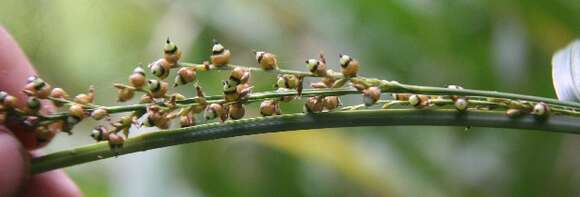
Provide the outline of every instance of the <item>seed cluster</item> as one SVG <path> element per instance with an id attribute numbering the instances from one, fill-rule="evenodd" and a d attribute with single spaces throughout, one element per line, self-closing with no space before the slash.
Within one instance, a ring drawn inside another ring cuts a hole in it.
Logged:
<path id="1" fill-rule="evenodd" d="M 338 58 L 340 72 L 333 71 L 327 63 L 325 56 L 321 53 L 318 58 L 312 58 L 305 61 L 307 72 L 284 70 L 280 68 L 276 55 L 266 51 L 255 51 L 256 67 L 235 66 L 230 64 L 232 52 L 220 43 L 214 40 L 209 61 L 199 64 L 181 62 L 182 52 L 175 43 L 168 39 L 163 48 L 163 56 L 147 65 L 146 69 L 138 65 L 129 76 L 126 84 L 115 83 L 118 102 L 126 102 L 132 100 L 136 94 L 142 93 L 138 102 L 146 107 L 130 110 L 131 113 L 114 121 L 108 115 L 112 113 L 119 113 L 118 108 L 101 106 L 94 104 L 95 90 L 91 85 L 86 93 L 81 93 L 72 98 L 61 88 L 54 88 L 42 79 L 36 76 L 29 77 L 23 91 L 29 97 L 24 108 L 17 108 L 17 98 L 0 90 L 0 124 L 6 123 L 12 115 L 18 121 L 22 122 L 35 129 L 35 135 L 39 143 L 48 143 L 57 132 L 66 132 L 70 134 L 73 126 L 88 117 L 106 122 L 95 127 L 90 135 L 96 142 L 107 141 L 113 150 L 121 148 L 128 137 L 130 127 L 156 127 L 162 129 L 171 128 L 173 119 L 178 119 L 180 127 L 190 127 L 203 122 L 214 120 L 225 121 L 242 119 L 246 114 L 246 103 L 260 102 L 259 111 L 262 116 L 273 116 L 282 114 L 280 104 L 297 100 L 304 100 L 303 110 L 306 114 L 340 110 L 349 110 L 373 107 L 380 103 L 384 103 L 383 108 L 387 109 L 399 104 L 418 109 L 428 109 L 432 107 L 453 107 L 459 112 L 466 112 L 470 109 L 487 109 L 504 108 L 507 116 L 515 118 L 527 114 L 532 114 L 539 119 L 545 119 L 552 113 L 566 111 L 561 108 L 553 109 L 550 105 L 540 102 L 531 102 L 507 99 L 474 97 L 458 95 L 429 95 L 408 93 L 397 93 L 392 95 L 392 99 L 381 99 L 383 92 L 389 92 L 389 88 L 384 88 L 385 84 L 395 84 L 399 82 L 363 78 L 358 75 L 359 61 L 348 55 L 340 54 Z M 223 94 L 218 97 L 207 97 L 198 82 L 197 74 L 211 70 L 229 70 L 229 75 L 223 82 Z M 274 83 L 275 91 L 284 96 L 262 97 L 254 97 L 251 76 L 253 71 L 263 71 L 275 74 L 277 78 Z M 338 94 L 318 93 L 303 95 L 304 77 L 311 77 L 319 80 L 310 83 L 311 91 L 324 90 L 328 93 L 341 88 L 354 89 L 361 94 L 361 105 L 344 107 Z M 178 93 L 170 93 L 174 87 L 189 85 L 196 90 L 197 97 L 187 98 Z M 42 112 L 43 100 L 49 100 L 56 106 L 64 109 L 57 113 Z M 462 87 L 450 84 L 447 89 L 461 91 Z M 177 69 L 171 86 L 167 77 Z"/>

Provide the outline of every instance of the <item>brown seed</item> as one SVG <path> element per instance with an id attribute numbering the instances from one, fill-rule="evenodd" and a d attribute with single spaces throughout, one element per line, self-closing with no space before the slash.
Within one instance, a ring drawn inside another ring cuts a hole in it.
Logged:
<path id="1" fill-rule="evenodd" d="M 396 93 L 392 94 L 393 99 L 395 100 L 404 101 L 408 101 L 410 96 L 411 96 L 411 94 L 405 93 Z"/>
<path id="2" fill-rule="evenodd" d="M 322 97 L 318 96 L 314 97 L 309 97 L 306 102 L 304 106 L 305 111 L 311 113 L 315 113 L 320 112 L 323 110 L 324 106 L 324 101 Z"/>
<path id="3" fill-rule="evenodd" d="M 261 103 L 260 108 L 260 112 L 262 116 L 271 116 L 276 114 L 276 115 L 280 114 L 280 110 L 277 102 L 273 100 L 265 100 Z"/>
<path id="4" fill-rule="evenodd" d="M 36 76 L 33 80 L 32 77 L 25 86 L 24 91 L 27 95 L 34 96 L 43 99 L 47 99 L 50 94 L 52 90 L 52 86 L 41 79 L 37 77 Z"/>
<path id="5" fill-rule="evenodd" d="M 75 117 L 81 119 L 85 117 L 85 111 L 82 106 L 83 105 L 78 104 L 74 104 L 70 106 L 69 111 L 70 115 Z"/>
<path id="6" fill-rule="evenodd" d="M 257 53 L 256 51 L 256 59 L 261 68 L 265 70 L 269 70 L 276 69 L 277 67 L 277 59 L 275 55 L 271 53 L 262 51 L 258 51 Z"/>
<path id="7" fill-rule="evenodd" d="M 102 126 L 96 126 L 92 131 L 90 135 L 94 140 L 98 142 L 108 140 L 110 131 L 106 127 Z"/>
<path id="8" fill-rule="evenodd" d="M 108 137 L 108 140 L 110 148 L 114 149 L 121 148 L 123 145 L 125 141 L 125 138 L 122 136 L 116 133 L 110 133 Z"/>
<path id="9" fill-rule="evenodd" d="M 9 108 L 9 109 L 14 108 L 16 107 L 18 103 L 18 99 L 15 97 L 10 95 L 6 95 L 6 96 L 3 101 L 2 104 L 4 107 Z"/>
<path id="10" fill-rule="evenodd" d="M 241 84 L 236 86 L 236 91 L 240 97 L 241 98 L 245 97 L 246 96 L 252 92 L 253 87 L 246 83 Z"/>
<path id="11" fill-rule="evenodd" d="M 26 108 L 28 113 L 32 113 L 32 114 L 36 113 L 40 110 L 42 105 L 39 99 L 35 97 L 29 97 L 27 103 Z"/>
<path id="12" fill-rule="evenodd" d="M 325 108 L 330 111 L 334 110 L 334 109 L 338 108 L 339 105 L 340 107 L 340 100 L 338 96 L 326 96 L 328 97 L 324 97 L 324 108 Z"/>
<path id="13" fill-rule="evenodd" d="M 129 84 L 137 89 L 141 89 L 145 84 L 146 82 L 146 78 L 144 70 L 140 67 L 136 67 L 138 68 L 135 68 L 132 74 L 130 75 L 128 80 Z"/>
<path id="14" fill-rule="evenodd" d="M 65 89 L 59 88 L 55 88 L 53 89 L 52 90 L 50 96 L 56 98 L 66 99 L 70 96 L 63 90 Z"/>
<path id="15" fill-rule="evenodd" d="M 245 114 L 245 107 L 240 103 L 235 103 L 231 105 L 230 104 L 229 111 L 229 117 L 233 120 L 235 120 L 243 118 Z"/>
<path id="16" fill-rule="evenodd" d="M 293 89 L 297 89 L 299 85 L 299 78 L 294 75 L 290 74 L 285 74 L 283 75 L 279 75 L 276 84 L 276 86 L 280 88 Z"/>
<path id="17" fill-rule="evenodd" d="M 174 82 L 174 87 L 176 87 L 180 85 L 184 85 L 194 81 L 196 78 L 196 73 L 194 69 L 193 68 L 189 68 L 183 67 L 178 70 L 178 74 L 175 79 Z"/>
<path id="18" fill-rule="evenodd" d="M 46 85 L 41 89 L 37 91 L 36 96 L 41 99 L 47 99 L 50 94 L 52 90 L 52 88 L 50 84 L 46 83 Z"/>
<path id="19" fill-rule="evenodd" d="M 117 101 L 120 102 L 124 102 L 129 100 L 133 98 L 135 90 L 135 89 L 127 87 L 118 87 L 118 94 Z"/>
<path id="20" fill-rule="evenodd" d="M 96 109 L 91 113 L 91 117 L 95 119 L 96 120 L 100 120 L 104 118 L 104 117 L 108 115 L 107 110 L 104 108 L 99 108 L 97 109 Z"/>
<path id="21" fill-rule="evenodd" d="M 169 119 L 167 117 L 163 116 L 159 119 L 159 120 L 155 122 L 155 126 L 159 128 L 160 129 L 168 129 L 170 127 L 171 123 Z"/>
<path id="22" fill-rule="evenodd" d="M 308 65 L 307 66 L 308 70 L 312 73 L 317 76 L 326 76 L 327 72 L 326 64 L 322 61 L 314 59 L 309 59 L 304 62 Z"/>
<path id="23" fill-rule="evenodd" d="M 87 94 L 85 94 L 83 93 L 76 96 L 75 97 L 74 102 L 86 105 L 87 104 L 92 103 L 94 99 L 95 95 L 95 90 L 93 86 L 90 86 Z"/>
<path id="24" fill-rule="evenodd" d="M 168 76 L 172 67 L 172 65 L 163 58 L 162 58 L 148 65 L 148 67 L 153 75 L 157 77 L 161 80 L 163 80 L 168 77 Z"/>
<path id="25" fill-rule="evenodd" d="M 164 81 L 154 80 L 149 80 L 150 90 L 153 98 L 164 98 L 168 90 L 168 83 Z"/>
<path id="26" fill-rule="evenodd" d="M 423 95 L 411 95 L 409 98 L 409 104 L 417 108 L 423 108 L 428 106 L 429 104 L 429 96 Z"/>
<path id="27" fill-rule="evenodd" d="M 226 65 L 228 64 L 230 59 L 231 53 L 230 51 L 226 49 L 222 54 L 214 55 L 211 56 L 210 59 L 213 65 Z"/>
<path id="28" fill-rule="evenodd" d="M 180 125 L 182 128 L 187 127 L 195 126 L 195 117 L 190 113 L 188 113 L 188 114 L 180 116 Z"/>
<path id="29" fill-rule="evenodd" d="M 331 87 L 335 85 L 334 84 L 336 80 L 335 78 L 329 75 L 328 75 L 322 79 L 322 81 L 327 87 Z"/>
<path id="30" fill-rule="evenodd" d="M 231 54 L 230 50 L 227 49 L 222 45 L 216 41 L 214 39 L 214 44 L 212 48 L 212 55 L 210 56 L 210 60 L 212 64 L 217 66 L 226 65 L 228 64 L 230 60 Z"/>
<path id="31" fill-rule="evenodd" d="M 239 84 L 247 83 L 249 79 L 250 74 L 248 70 L 244 68 L 240 67 L 235 67 L 231 72 L 230 74 L 229 83 L 236 85 Z"/>
<path id="32" fill-rule="evenodd" d="M 458 111 L 464 111 L 466 110 L 468 106 L 468 102 L 466 98 L 458 98 L 454 101 L 454 105 Z"/>
<path id="33" fill-rule="evenodd" d="M 357 60 L 352 58 L 351 57 L 347 55 L 339 54 L 339 60 L 342 70 L 342 72 L 343 76 L 349 78 L 356 77 L 357 75 L 359 64 Z"/>
<path id="34" fill-rule="evenodd" d="M 537 117 L 544 118 L 549 116 L 550 112 L 551 111 L 549 106 L 546 104 L 542 102 L 538 102 L 540 103 L 536 103 L 533 108 L 532 113 L 533 114 Z"/>
<path id="35" fill-rule="evenodd" d="M 153 99 L 149 94 L 145 94 L 141 97 L 140 102 L 142 104 L 149 103 L 153 103 Z"/>
<path id="36" fill-rule="evenodd" d="M 370 87 L 364 90 L 363 91 L 363 100 L 365 105 L 368 106 L 374 105 L 380 98 L 381 94 L 381 90 L 377 87 Z"/>
<path id="37" fill-rule="evenodd" d="M 210 120 L 218 118 L 223 122 L 224 121 L 227 119 L 227 114 L 222 104 L 212 103 L 206 108 L 204 117 L 205 115 L 206 120 Z"/>
<path id="38" fill-rule="evenodd" d="M 168 38 L 164 47 L 164 59 L 172 65 L 175 66 L 181 57 L 182 53 L 180 49 L 176 46 L 176 44 L 171 41 Z"/>
<path id="39" fill-rule="evenodd" d="M 39 126 L 41 127 L 37 127 L 34 131 L 35 136 L 38 142 L 42 144 L 47 143 L 52 139 L 55 134 L 51 132 L 50 131 L 46 126 Z"/>

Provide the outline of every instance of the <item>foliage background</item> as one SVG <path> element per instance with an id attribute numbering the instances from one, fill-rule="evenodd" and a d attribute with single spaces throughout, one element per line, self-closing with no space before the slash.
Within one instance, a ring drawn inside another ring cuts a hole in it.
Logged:
<path id="1" fill-rule="evenodd" d="M 55 1 L 1 0 L 0 21 L 15 37 L 45 79 L 74 93 L 82 92 L 91 84 L 97 85 L 97 103 L 113 105 L 115 98 L 111 82 L 123 82 L 136 64 L 150 62 L 159 57 L 164 39 L 169 36 L 185 51 L 184 60 L 198 63 L 207 59 L 212 38 L 217 38 L 233 51 L 235 63 L 254 65 L 251 49 L 265 49 L 277 54 L 283 67 L 304 69 L 303 61 L 323 50 L 329 58 L 331 65 L 338 69 L 336 53 L 343 52 L 358 58 L 362 63 L 362 74 L 409 83 L 433 85 L 461 84 L 465 87 L 555 97 L 551 85 L 550 60 L 553 52 L 564 46 L 580 34 L 580 2 L 564 0 L 512 1 L 483 1 L 469 0 L 447 1 L 416 0 L 352 1 L 341 0 L 297 1 L 220 0 L 178 1 L 123 1 L 59 0 Z M 446 127 L 368 127 L 296 132 L 251 136 L 185 145 L 135 154 L 73 167 L 66 169 L 87 196 L 338 196 L 568 196 L 579 194 L 580 175 L 577 151 L 580 147 L 580 138 L 574 135 L 529 131 L 475 128 L 466 131 L 462 128 Z M 92 142 L 87 133 L 95 123 L 88 121 L 76 128 L 73 136 L 60 135 L 44 152 L 49 152 Z M 202 75 L 205 89 L 214 94 L 219 93 L 219 81 L 226 73 Z M 257 89 L 269 89 L 271 76 L 256 74 Z M 283 106 L 286 112 L 299 111 L 301 104 Z M 193 95 L 192 88 L 181 88 L 185 95 Z M 358 97 L 346 98 L 348 103 L 360 102 Z"/>

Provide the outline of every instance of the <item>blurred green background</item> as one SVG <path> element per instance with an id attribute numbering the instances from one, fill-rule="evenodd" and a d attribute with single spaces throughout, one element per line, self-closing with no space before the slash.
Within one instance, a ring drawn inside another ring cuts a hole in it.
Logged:
<path id="1" fill-rule="evenodd" d="M 483 1 L 469 0 L 447 1 L 418 0 L 350 1 L 343 0 L 295 1 L 219 0 L 183 1 L 126 1 L 58 0 L 52 1 L 2 0 L 0 4 L 0 21 L 16 38 L 45 80 L 78 94 L 92 84 L 98 88 L 97 104 L 116 105 L 112 82 L 124 82 L 135 65 L 148 63 L 161 56 L 161 48 L 166 37 L 171 37 L 184 51 L 184 61 L 200 62 L 208 58 L 212 37 L 217 39 L 233 51 L 233 63 L 255 65 L 251 49 L 267 50 L 277 54 L 282 67 L 305 70 L 303 63 L 305 59 L 318 56 L 319 51 L 325 51 L 333 68 L 338 69 L 336 54 L 343 52 L 359 58 L 363 75 L 416 84 L 439 86 L 458 84 L 470 88 L 511 92 L 549 97 L 555 97 L 551 84 L 550 61 L 553 52 L 564 46 L 580 33 L 580 2 L 564 0 L 512 1 Z M 66 169 L 87 196 L 459 196 L 577 196 L 580 191 L 580 177 L 579 136 L 532 131 L 474 128 L 467 131 L 454 127 L 367 127 L 282 133 L 243 137 L 191 144 L 144 152 L 72 167 Z M 88 132 L 95 122 L 87 121 L 77 127 L 73 136 L 60 135 L 43 151 L 48 152 L 90 143 Z M 221 80 L 227 73 L 213 73 L 200 76 L 205 89 L 211 94 L 219 94 Z M 255 74 L 253 79 L 258 90 L 269 89 L 272 76 Z M 300 111 L 301 103 L 283 106 L 286 112 Z M 179 89 L 187 96 L 195 95 L 190 86 Z M 346 99 L 347 103 L 361 102 L 355 97 Z M 254 104 L 249 116 L 257 115 Z M 132 131 L 137 135 L 147 131 Z"/>

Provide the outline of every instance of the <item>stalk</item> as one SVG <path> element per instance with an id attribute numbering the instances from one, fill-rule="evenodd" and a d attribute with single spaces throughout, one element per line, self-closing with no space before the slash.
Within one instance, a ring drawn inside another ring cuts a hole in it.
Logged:
<path id="1" fill-rule="evenodd" d="M 220 123 L 210 123 L 187 128 L 175 129 L 143 134 L 128 139 L 121 149 L 111 150 L 106 142 L 98 143 L 60 151 L 32 159 L 31 170 L 33 174 L 40 173 L 55 169 L 108 158 L 131 153 L 159 148 L 181 144 L 239 136 L 298 130 L 309 130 L 313 129 L 370 126 L 422 125 L 441 126 L 453 126 L 525 129 L 578 134 L 580 130 L 580 118 L 567 116 L 557 115 L 544 120 L 539 120 L 533 116 L 528 115 L 515 119 L 507 117 L 500 111 L 493 111 L 471 110 L 464 112 L 457 112 L 456 110 L 442 109 L 423 110 L 417 109 L 389 109 L 385 110 L 362 110 L 318 113 L 310 114 L 300 113 L 266 117 L 251 118 Z"/>

